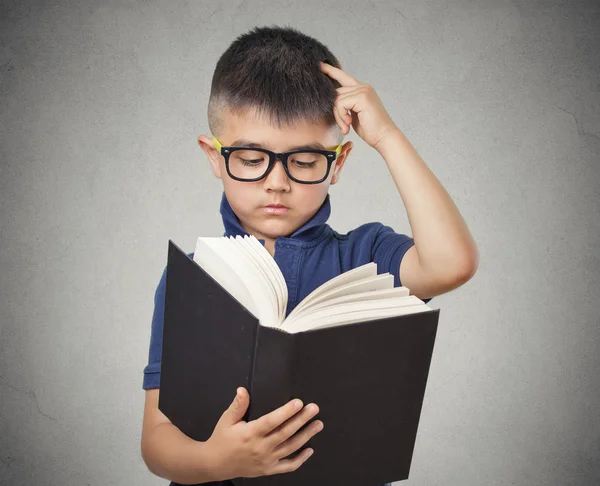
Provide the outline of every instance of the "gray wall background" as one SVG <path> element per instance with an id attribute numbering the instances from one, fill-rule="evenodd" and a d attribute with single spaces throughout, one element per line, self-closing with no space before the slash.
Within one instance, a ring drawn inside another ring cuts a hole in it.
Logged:
<path id="1" fill-rule="evenodd" d="M 291 25 L 329 45 L 351 75 L 374 86 L 391 115 L 457 203 L 481 250 L 478 274 L 464 286 L 431 301 L 443 311 L 408 485 L 588 485 L 600 483 L 599 341 L 600 139 L 600 5 L 596 2 L 423 0 L 350 2 L 306 0 L 300 3 L 212 1 L 2 2 L 0 8 L 0 173 L 1 177 L 0 316 L 0 483 L 10 485 L 166 485 L 146 470 L 139 446 L 143 408 L 142 371 L 147 361 L 154 290 L 165 264 L 168 238 L 192 252 L 197 236 L 223 234 L 218 207 L 222 190 L 195 138 L 208 132 L 206 112 L 211 76 L 217 59 L 235 37 L 257 25 Z M 401 199 L 379 154 L 352 132 L 355 147 L 338 185 L 332 187 L 332 227 L 345 232 L 367 221 L 379 221 L 412 235 Z"/>

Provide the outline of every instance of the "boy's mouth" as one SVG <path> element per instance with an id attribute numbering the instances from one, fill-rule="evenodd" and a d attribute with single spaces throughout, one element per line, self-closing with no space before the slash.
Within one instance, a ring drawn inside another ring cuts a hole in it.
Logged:
<path id="1" fill-rule="evenodd" d="M 269 205 L 268 205 L 263 208 L 266 213 L 275 215 L 284 214 L 288 211 L 287 207 L 280 204 L 271 204 Z"/>

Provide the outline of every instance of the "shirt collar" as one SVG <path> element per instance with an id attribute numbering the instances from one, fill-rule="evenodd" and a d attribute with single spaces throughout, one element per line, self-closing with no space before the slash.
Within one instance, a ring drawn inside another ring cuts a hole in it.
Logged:
<path id="1" fill-rule="evenodd" d="M 316 213 L 302 226 L 295 231 L 289 238 L 306 242 L 310 241 L 320 234 L 331 213 L 330 197 L 328 193 L 323 203 Z M 249 234 L 243 229 L 237 216 L 231 207 L 223 191 L 220 209 L 225 230 L 224 236 L 235 236 L 239 235 L 244 236 Z M 265 240 L 260 240 L 263 244 Z"/>

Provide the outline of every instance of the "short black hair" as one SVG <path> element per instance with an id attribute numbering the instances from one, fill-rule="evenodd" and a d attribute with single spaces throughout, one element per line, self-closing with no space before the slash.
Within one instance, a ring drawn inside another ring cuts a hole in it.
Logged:
<path id="1" fill-rule="evenodd" d="M 302 120 L 317 124 L 337 125 L 332 109 L 340 84 L 320 70 L 319 60 L 341 69 L 339 61 L 324 44 L 292 27 L 256 27 L 236 38 L 218 60 L 213 76 L 208 107 L 208 121 L 211 132 L 218 137 L 222 132 L 225 121 L 226 111 L 239 115 L 255 109 L 258 116 L 266 116 L 271 124 L 279 128 Z"/>

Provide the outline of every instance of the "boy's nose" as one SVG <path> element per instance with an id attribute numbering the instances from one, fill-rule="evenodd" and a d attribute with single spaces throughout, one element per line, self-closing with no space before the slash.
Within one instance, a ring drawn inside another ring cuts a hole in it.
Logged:
<path id="1" fill-rule="evenodd" d="M 282 162 L 278 159 L 265 179 L 264 182 L 265 189 L 277 190 L 278 191 L 284 190 L 288 190 L 290 186 L 290 180 L 286 173 Z"/>

